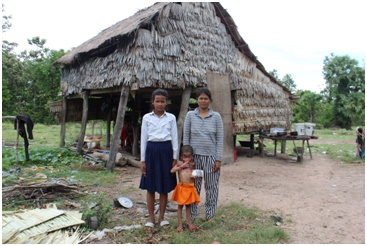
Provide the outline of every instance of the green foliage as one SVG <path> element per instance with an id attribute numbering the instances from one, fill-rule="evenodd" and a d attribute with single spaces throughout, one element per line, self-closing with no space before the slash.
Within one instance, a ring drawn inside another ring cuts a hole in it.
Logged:
<path id="1" fill-rule="evenodd" d="M 85 221 L 89 221 L 90 218 L 94 216 L 97 217 L 98 223 L 98 227 L 102 230 L 107 223 L 108 223 L 110 218 L 113 213 L 112 209 L 113 205 L 112 203 L 107 201 L 109 199 L 106 199 L 106 194 L 98 194 L 100 195 L 87 197 L 82 203 L 82 211 L 81 211 L 83 214 L 82 219 Z M 84 226 L 88 227 L 88 224 L 84 224 Z M 96 204 L 95 206 L 91 206 L 91 205 Z"/>
<path id="2" fill-rule="evenodd" d="M 57 50 L 50 50 L 44 47 L 46 40 L 35 36 L 32 40 L 28 40 L 30 44 L 35 45 L 36 49 L 28 52 L 24 51 L 21 55 L 24 72 L 23 80 L 24 88 L 26 89 L 26 93 L 22 92 L 19 107 L 19 111 L 21 114 L 30 116 L 34 122 L 49 124 L 54 122 L 53 116 L 49 109 L 48 102 L 49 102 L 61 99 L 57 96 L 60 89 L 61 67 L 52 65 L 53 62 L 65 54 L 63 50 L 55 51 Z"/>
<path id="3" fill-rule="evenodd" d="M 3 92 L 2 99 L 2 105 L 3 115 L 16 115 L 16 107 L 19 94 L 24 92 L 20 86 L 21 82 L 23 68 L 22 64 L 17 57 L 18 56 L 12 52 L 16 44 L 12 44 L 6 41 L 3 41 L 2 52 L 2 94 Z"/>
<path id="4" fill-rule="evenodd" d="M 31 160 L 25 162 L 25 154 L 23 148 L 19 148 L 18 163 L 19 166 L 31 166 L 35 165 L 40 166 L 51 166 L 68 165 L 81 162 L 82 159 L 80 157 L 76 152 L 73 152 L 66 148 L 30 148 L 29 153 Z M 13 168 L 15 163 L 16 150 L 13 148 L 3 148 L 2 153 L 2 164 L 3 170 L 9 170 Z"/>
<path id="5" fill-rule="evenodd" d="M 286 74 L 281 80 L 280 83 L 282 84 L 292 92 L 290 93 L 294 93 L 296 90 L 296 86 L 295 82 L 290 74 Z"/>
<path id="6" fill-rule="evenodd" d="M 280 80 L 278 73 L 278 71 L 274 69 L 270 71 L 269 70 L 269 74 L 272 76 L 278 81 Z"/>
<path id="7" fill-rule="evenodd" d="M 296 91 L 296 86 L 295 82 L 290 74 L 286 74 L 281 80 L 280 78 L 277 70 L 273 69 L 274 70 L 269 71 L 269 74 L 274 77 L 274 78 L 288 89 L 293 93 Z"/>
<path id="8" fill-rule="evenodd" d="M 326 87 L 323 92 L 329 102 L 333 105 L 332 109 L 334 116 L 333 118 L 335 126 L 339 126 L 343 128 L 350 129 L 354 122 L 364 122 L 365 115 L 364 110 L 365 100 L 364 102 L 365 94 L 365 69 L 358 66 L 358 61 L 347 56 L 336 56 L 332 53 L 331 56 L 324 59 L 323 75 L 326 82 Z"/>
<path id="9" fill-rule="evenodd" d="M 10 26 L 12 25 L 10 21 L 12 17 L 10 14 L 9 16 L 3 15 L 2 18 L 2 32 L 5 32 L 12 27 Z M 2 4 L 2 12 L 4 13 L 5 11 L 4 4 Z"/>
<path id="10" fill-rule="evenodd" d="M 317 111 L 316 116 L 316 122 L 319 127 L 321 127 L 328 128 L 333 126 L 334 124 L 334 115 L 332 110 L 333 106 L 333 105 L 328 102 L 324 101 L 322 101 L 319 106 L 320 106 Z"/>
<path id="11" fill-rule="evenodd" d="M 35 50 L 21 52 L 19 55 L 14 53 L 14 49 L 18 44 L 3 40 L 2 45 L 2 71 L 3 111 L 3 115 L 27 115 L 35 122 L 40 122 L 46 124 L 54 123 L 53 114 L 49 111 L 48 102 L 59 100 L 58 93 L 60 91 L 61 65 L 53 66 L 52 63 L 66 53 L 64 50 L 51 50 L 45 47 L 46 40 L 38 37 L 34 37 L 27 42 L 35 46 Z M 11 28 L 11 16 L 7 16 L 3 15 L 3 32 Z"/>
<path id="12" fill-rule="evenodd" d="M 300 98 L 294 106 L 293 109 L 294 122 L 308 122 L 317 123 L 317 116 L 322 106 L 322 99 L 323 99 L 322 95 L 309 91 L 305 90 L 307 91 L 297 91 L 297 95 L 301 97 Z"/>

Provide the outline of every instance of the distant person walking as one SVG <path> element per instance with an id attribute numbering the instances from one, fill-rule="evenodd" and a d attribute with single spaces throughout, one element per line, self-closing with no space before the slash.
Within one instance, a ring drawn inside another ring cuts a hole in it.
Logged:
<path id="1" fill-rule="evenodd" d="M 200 88 L 197 93 L 197 98 L 198 107 L 194 110 L 187 113 L 184 124 L 183 145 L 191 145 L 194 151 L 194 160 L 196 169 L 203 170 L 204 174 L 204 178 L 198 176 L 195 180 L 195 186 L 200 197 L 201 187 L 203 179 L 206 196 L 205 209 L 205 215 L 206 219 L 212 218 L 215 214 L 217 207 L 219 188 L 219 181 L 223 147 L 223 126 L 222 119 L 219 113 L 214 111 L 209 107 L 212 100 L 211 92 L 206 88 Z M 193 220 L 197 217 L 198 209 L 196 204 L 191 204 L 191 217 Z"/>
<path id="2" fill-rule="evenodd" d="M 141 133 L 141 168 L 142 174 L 139 188 L 147 191 L 147 206 L 149 214 L 149 221 L 144 225 L 147 227 L 154 227 L 155 223 L 154 208 L 155 192 L 159 193 L 160 210 L 158 224 L 162 227 L 170 224 L 168 221 L 164 220 L 164 216 L 168 200 L 168 193 L 172 191 L 176 186 L 177 182 L 175 173 L 170 172 L 173 166 L 177 165 L 178 147 L 178 139 L 176 119 L 174 115 L 165 111 L 168 98 L 168 92 L 163 89 L 156 89 L 152 94 L 152 99 L 153 111 L 144 115 L 142 122 Z"/>

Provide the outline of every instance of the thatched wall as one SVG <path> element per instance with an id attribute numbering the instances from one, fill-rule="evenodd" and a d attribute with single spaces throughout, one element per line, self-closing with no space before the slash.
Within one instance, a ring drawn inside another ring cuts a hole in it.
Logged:
<path id="1" fill-rule="evenodd" d="M 111 44 L 115 39 L 120 41 L 114 46 L 110 46 L 115 49 L 110 54 L 105 49 L 99 53 L 94 49 L 90 49 L 90 54 L 98 54 L 88 57 L 85 52 L 82 62 L 78 64 L 74 62 L 78 54 L 60 59 L 60 63 L 69 59 L 63 71 L 61 86 L 64 96 L 79 94 L 84 90 L 101 89 L 124 85 L 132 85 L 134 89 L 149 87 L 182 88 L 189 86 L 206 86 L 206 77 L 207 71 L 230 75 L 231 90 L 237 90 L 234 112 L 237 133 L 243 133 L 259 129 L 255 119 L 260 119 L 266 130 L 272 125 L 285 128 L 291 114 L 291 109 L 289 99 L 290 93 L 271 79 L 262 66 L 258 69 L 260 63 L 246 56 L 236 45 L 222 20 L 217 14 L 214 3 L 202 2 L 193 3 L 184 2 L 180 3 L 159 3 L 160 8 L 153 4 L 154 11 L 150 10 L 145 16 L 143 12 L 137 14 L 143 20 L 139 25 L 133 22 L 133 17 L 119 23 L 104 31 L 109 35 Z M 121 36 L 116 25 L 130 25 L 132 21 L 138 29 L 126 31 Z M 112 30 L 116 31 L 114 39 L 110 34 Z"/>

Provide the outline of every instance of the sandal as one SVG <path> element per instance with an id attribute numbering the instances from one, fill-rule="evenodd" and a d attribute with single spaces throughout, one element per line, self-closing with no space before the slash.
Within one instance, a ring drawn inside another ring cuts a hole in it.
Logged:
<path id="1" fill-rule="evenodd" d="M 147 222 L 146 222 L 144 226 L 147 227 L 153 228 L 154 227 L 154 223 L 153 223 L 149 221 Z"/>
<path id="2" fill-rule="evenodd" d="M 177 230 L 179 233 L 183 232 L 183 227 L 182 226 L 179 226 L 178 225 Z"/>
<path id="3" fill-rule="evenodd" d="M 190 231 L 194 231 L 198 228 L 193 224 L 189 224 L 188 227 L 190 230 Z"/>

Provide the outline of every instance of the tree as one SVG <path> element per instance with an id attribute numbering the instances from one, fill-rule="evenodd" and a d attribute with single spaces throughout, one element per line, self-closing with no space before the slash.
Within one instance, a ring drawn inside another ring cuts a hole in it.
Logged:
<path id="1" fill-rule="evenodd" d="M 268 72 L 272 76 L 280 83 L 284 86 L 292 92 L 290 93 L 295 93 L 296 89 L 296 85 L 291 75 L 290 74 L 286 74 L 281 80 L 279 77 L 279 75 L 277 70 L 274 69 Z"/>
<path id="2" fill-rule="evenodd" d="M 305 91 L 299 90 L 301 91 L 297 91 L 297 95 L 301 97 L 300 98 L 297 102 L 297 104 L 293 107 L 293 111 L 294 119 L 297 122 L 308 122 L 317 123 L 317 121 L 318 117 L 317 117 L 319 110 L 321 107 L 323 99 L 322 95 L 307 90 Z"/>
<path id="3" fill-rule="evenodd" d="M 14 48 L 17 47 L 17 44 L 2 39 L 2 109 L 3 115 L 17 115 L 17 107 L 18 103 L 17 98 L 22 91 L 20 86 L 21 82 L 23 68 L 21 62 L 17 56 L 14 52 Z M 2 15 L 2 21 L 2 31 L 3 33 L 7 31 L 11 28 L 11 16 Z M 2 5 L 2 10 L 4 13 L 4 5 Z"/>
<path id="4" fill-rule="evenodd" d="M 327 100 L 332 106 L 333 115 L 335 125 L 349 130 L 354 122 L 358 123 L 360 122 L 364 122 L 365 112 L 364 114 L 365 104 L 365 85 L 364 87 L 365 79 L 364 75 L 365 73 L 365 69 L 358 66 L 358 61 L 347 56 L 336 56 L 332 53 L 330 57 L 326 56 L 324 60 L 323 74 L 326 82 L 326 88 L 321 92 L 326 96 Z"/>
<path id="5" fill-rule="evenodd" d="M 278 71 L 274 69 L 270 71 L 269 70 L 269 74 L 274 77 L 278 82 L 279 80 Z"/>
<path id="6" fill-rule="evenodd" d="M 6 32 L 7 29 L 8 31 L 11 27 L 11 23 L 10 21 L 12 17 L 10 14 L 9 16 L 3 15 L 2 18 L 2 32 Z M 3 3 L 2 6 L 2 12 L 5 12 L 5 8 Z"/>
<path id="7" fill-rule="evenodd" d="M 290 74 L 286 74 L 282 79 L 280 82 L 287 88 L 292 92 L 290 93 L 295 93 L 296 89 L 296 85 L 291 75 Z"/>
<path id="8" fill-rule="evenodd" d="M 33 121 L 48 124 L 54 122 L 53 116 L 49 111 L 48 101 L 49 102 L 59 99 L 58 94 L 60 88 L 61 66 L 56 67 L 52 65 L 53 62 L 65 54 L 64 50 L 51 50 L 45 47 L 46 40 L 38 37 L 33 38 L 28 40 L 28 43 L 35 46 L 35 49 L 28 52 L 24 50 L 21 54 L 23 61 L 24 71 L 23 80 L 27 93 L 23 93 L 21 111 L 31 113 Z"/>

